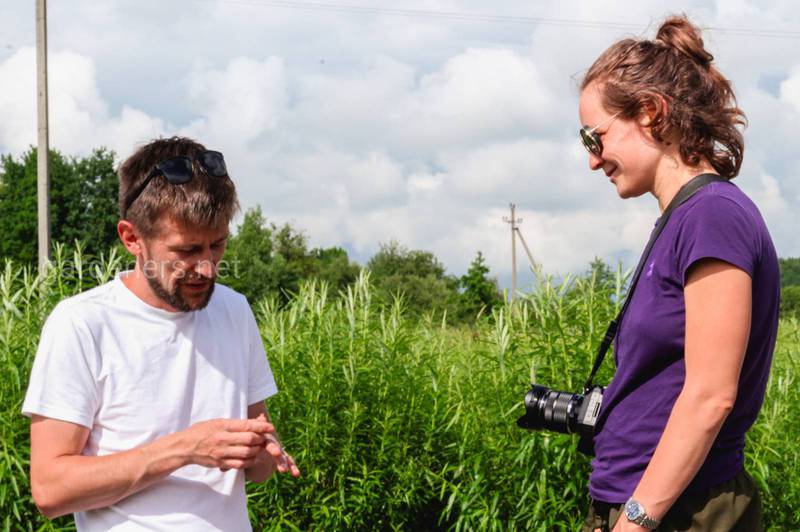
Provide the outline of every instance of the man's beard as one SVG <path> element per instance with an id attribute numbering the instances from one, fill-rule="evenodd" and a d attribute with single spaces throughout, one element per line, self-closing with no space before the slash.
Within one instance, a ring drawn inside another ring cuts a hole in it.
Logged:
<path id="1" fill-rule="evenodd" d="M 209 287 L 203 299 L 197 303 L 191 304 L 184 299 L 180 292 L 180 288 L 184 279 L 177 279 L 175 285 L 173 292 L 171 293 L 161 284 L 157 278 L 145 275 L 150 287 L 156 296 L 169 305 L 177 310 L 185 312 L 204 309 L 208 304 L 213 293 L 215 283 L 213 279 L 209 279 Z"/>

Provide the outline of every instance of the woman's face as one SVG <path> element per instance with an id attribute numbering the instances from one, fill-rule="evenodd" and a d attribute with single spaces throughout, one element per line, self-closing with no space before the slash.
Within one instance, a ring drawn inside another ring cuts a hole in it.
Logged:
<path id="1" fill-rule="evenodd" d="M 656 172 L 663 154 L 657 143 L 653 140 L 648 128 L 644 127 L 639 121 L 615 117 L 602 106 L 601 86 L 593 82 L 584 89 L 580 96 L 579 113 L 582 125 L 587 125 L 591 128 L 601 125 L 596 131 L 602 142 L 602 151 L 599 155 L 589 154 L 589 165 L 592 170 L 602 170 L 616 187 L 619 196 L 623 198 L 636 197 L 653 190 Z"/>

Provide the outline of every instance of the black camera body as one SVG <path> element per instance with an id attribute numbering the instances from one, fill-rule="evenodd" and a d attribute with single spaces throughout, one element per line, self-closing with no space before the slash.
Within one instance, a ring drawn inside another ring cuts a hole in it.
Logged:
<path id="1" fill-rule="evenodd" d="M 532 383 L 531 390 L 525 395 L 525 414 L 517 420 L 517 425 L 522 428 L 533 430 L 547 430 L 570 434 L 578 434 L 582 437 L 578 449 L 587 454 L 591 454 L 592 438 L 602 402 L 604 387 L 598 385 L 594 385 L 584 390 L 584 394 L 557 391 Z"/>

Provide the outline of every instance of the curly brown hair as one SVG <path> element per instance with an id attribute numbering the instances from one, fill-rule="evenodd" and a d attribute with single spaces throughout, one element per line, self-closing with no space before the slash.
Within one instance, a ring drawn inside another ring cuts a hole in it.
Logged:
<path id="1" fill-rule="evenodd" d="M 654 113 L 649 125 L 654 139 L 667 144 L 667 138 L 677 140 L 682 161 L 691 166 L 696 166 L 705 160 L 723 177 L 730 179 L 737 175 L 742 164 L 744 143 L 740 127 L 746 125 L 745 115 L 737 105 L 731 84 L 713 64 L 713 56 L 705 49 L 700 30 L 684 16 L 671 16 L 664 21 L 653 40 L 639 39 L 624 39 L 613 44 L 596 60 L 582 80 L 581 91 L 594 82 L 601 87 L 603 105 L 611 112 L 618 112 L 621 117 L 631 119 L 638 118 L 646 109 Z"/>
<path id="2" fill-rule="evenodd" d="M 178 185 L 169 184 L 162 175 L 155 175 L 132 204 L 129 196 L 147 177 L 156 165 L 170 158 L 180 156 L 195 157 L 206 149 L 203 145 L 189 138 L 173 136 L 154 140 L 140 148 L 122 163 L 118 171 L 120 217 L 133 223 L 144 236 L 151 237 L 157 233 L 159 220 L 166 215 L 183 224 L 202 227 L 215 227 L 227 226 L 239 208 L 235 187 L 229 176 L 219 177 L 210 176 L 195 160 L 193 164 L 193 177 L 189 182 Z"/>

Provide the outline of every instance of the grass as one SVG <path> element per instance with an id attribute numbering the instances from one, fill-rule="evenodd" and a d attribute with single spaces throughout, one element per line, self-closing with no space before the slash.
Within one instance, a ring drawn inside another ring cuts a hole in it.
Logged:
<path id="1" fill-rule="evenodd" d="M 624 277 L 619 271 L 616 282 L 604 285 L 583 276 L 558 285 L 542 276 L 538 290 L 465 328 L 449 327 L 446 316 L 431 314 L 420 320 L 407 319 L 401 299 L 386 307 L 374 302 L 366 274 L 341 294 L 331 294 L 324 285 L 309 282 L 282 309 L 272 300 L 263 300 L 254 308 L 280 392 L 268 406 L 289 451 L 293 453 L 304 473 L 299 479 L 275 478 L 262 485 L 248 485 L 249 508 L 255 529 L 392 530 L 574 530 L 580 527 L 587 504 L 588 459 L 578 454 L 570 436 L 522 431 L 515 424 L 531 377 L 556 389 L 578 389 L 587 375 L 598 343 L 622 293 Z M 55 266 L 44 279 L 7 263 L 0 274 L 0 530 L 69 530 L 73 526 L 70 517 L 50 522 L 39 516 L 31 500 L 28 479 L 28 422 L 19 412 L 42 322 L 56 301 L 104 280 L 120 265 L 117 256 L 94 262 L 78 253 L 68 259 L 57 253 Z M 798 379 L 800 329 L 797 320 L 783 320 L 767 396 L 759 421 L 749 434 L 747 468 L 760 485 L 770 530 L 790 530 L 800 528 L 798 453 L 800 426 Z M 613 364 L 607 361 L 597 382 L 608 382 Z"/>

